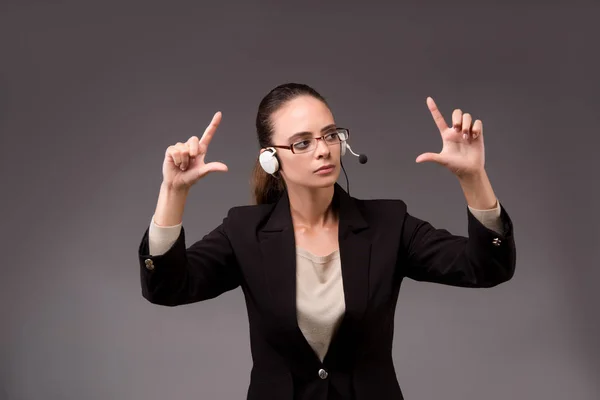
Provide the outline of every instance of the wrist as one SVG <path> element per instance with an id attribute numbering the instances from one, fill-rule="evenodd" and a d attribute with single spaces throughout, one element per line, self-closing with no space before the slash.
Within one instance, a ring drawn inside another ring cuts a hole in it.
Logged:
<path id="1" fill-rule="evenodd" d="M 486 170 L 482 169 L 476 171 L 467 173 L 457 176 L 458 179 L 461 185 L 465 185 L 470 186 L 477 185 L 486 180 L 487 178 Z"/>
<path id="2" fill-rule="evenodd" d="M 163 193 L 164 192 L 175 195 L 187 195 L 189 192 L 190 188 L 185 186 L 176 186 L 171 183 L 163 181 L 161 184 L 160 189 Z"/>
<path id="3" fill-rule="evenodd" d="M 173 226 L 181 223 L 183 216 L 189 189 L 175 187 L 172 185 L 164 182 L 161 186 L 157 204 L 154 214 L 154 221 L 157 226 Z"/>
<path id="4" fill-rule="evenodd" d="M 459 177 L 459 181 L 467 202 L 470 207 L 481 210 L 486 210 L 494 208 L 497 204 L 497 199 L 487 175 L 484 170 Z"/>

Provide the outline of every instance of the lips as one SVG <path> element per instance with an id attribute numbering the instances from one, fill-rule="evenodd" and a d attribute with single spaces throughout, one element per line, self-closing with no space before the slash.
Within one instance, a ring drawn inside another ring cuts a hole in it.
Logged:
<path id="1" fill-rule="evenodd" d="M 316 172 L 323 170 L 330 169 L 331 169 L 335 166 L 330 164 L 328 165 L 326 165 L 322 166 L 315 171 Z"/>

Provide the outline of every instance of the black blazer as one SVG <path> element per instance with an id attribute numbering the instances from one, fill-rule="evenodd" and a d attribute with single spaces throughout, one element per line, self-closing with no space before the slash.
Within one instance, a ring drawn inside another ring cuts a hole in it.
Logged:
<path id="1" fill-rule="evenodd" d="M 403 399 L 394 367 L 392 353 L 395 307 L 403 278 L 466 287 L 492 287 L 510 279 L 514 274 L 516 257 L 512 223 L 503 206 L 501 216 L 505 233 L 500 235 L 482 225 L 468 210 L 468 238 L 451 234 L 409 214 L 403 200 L 360 200 L 350 196 L 336 183 L 333 204 L 339 209 L 339 243 L 346 308 L 346 313 L 322 363 L 299 330 L 296 317 L 295 267 L 296 263 L 295 240 L 287 194 L 274 204 L 233 207 L 220 225 L 186 249 L 184 229 L 171 248 L 163 255 L 149 256 L 147 228 L 139 247 L 142 295 L 151 303 L 167 306 L 175 306 L 214 298 L 241 285 L 247 307 L 253 365 L 246 399 L 312 399 L 349 399 L 364 400 Z"/>

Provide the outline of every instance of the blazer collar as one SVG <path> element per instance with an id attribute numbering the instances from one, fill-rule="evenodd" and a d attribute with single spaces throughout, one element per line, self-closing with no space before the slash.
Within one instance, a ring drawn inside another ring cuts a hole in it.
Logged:
<path id="1" fill-rule="evenodd" d="M 356 199 L 352 197 L 337 183 L 334 184 L 334 193 L 332 201 L 333 207 L 339 210 L 339 223 L 340 237 L 345 237 L 350 232 L 355 232 L 359 230 L 367 228 L 368 224 L 361 211 Z M 280 199 L 276 202 L 273 210 L 263 226 L 260 230 L 264 232 L 275 232 L 282 231 L 286 229 L 292 229 L 292 223 L 288 192 L 285 190 Z"/>

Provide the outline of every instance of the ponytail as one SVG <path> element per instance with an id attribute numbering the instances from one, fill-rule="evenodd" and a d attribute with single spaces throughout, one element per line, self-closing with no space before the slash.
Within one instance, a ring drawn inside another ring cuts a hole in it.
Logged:
<path id="1" fill-rule="evenodd" d="M 273 203 L 278 200 L 285 190 L 285 187 L 283 179 L 280 175 L 275 176 L 267 173 L 263 170 L 257 158 L 252 174 L 251 183 L 252 196 L 256 205 Z"/>

